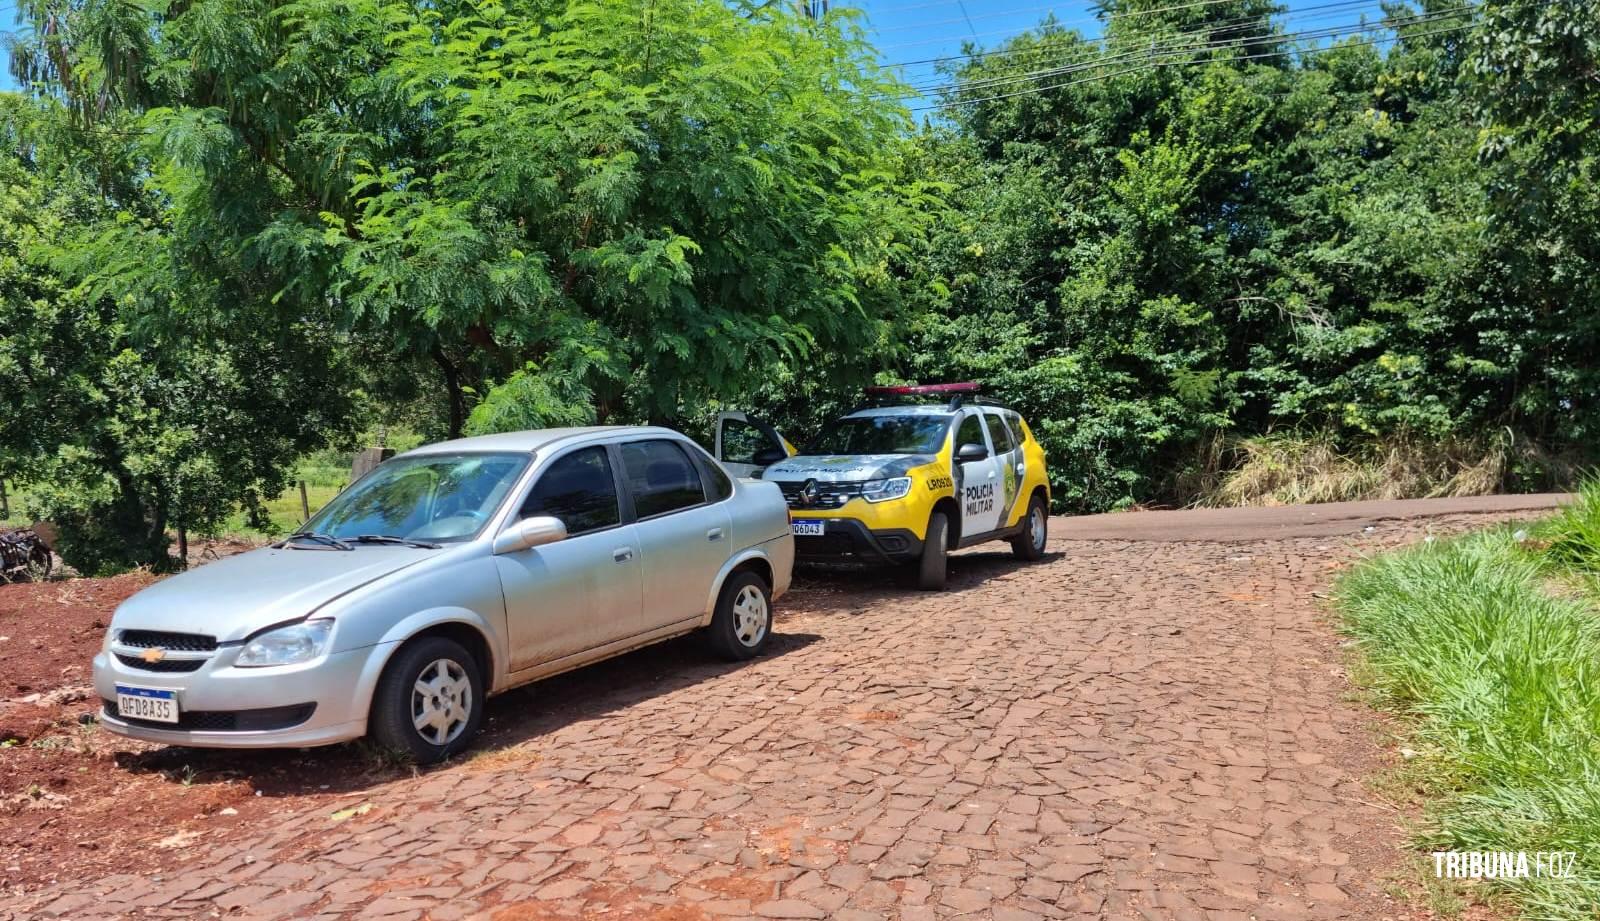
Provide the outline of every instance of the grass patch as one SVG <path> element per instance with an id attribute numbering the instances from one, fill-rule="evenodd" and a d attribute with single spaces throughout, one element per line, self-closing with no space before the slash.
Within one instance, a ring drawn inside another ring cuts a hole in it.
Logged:
<path id="1" fill-rule="evenodd" d="M 1600 576 L 1600 479 L 1585 484 L 1577 493 L 1575 501 L 1561 510 L 1558 514 L 1539 523 L 1533 530 L 1540 556 L 1547 565 L 1557 572 L 1566 571 L 1579 576 Z"/>
<path id="2" fill-rule="evenodd" d="M 1577 561 L 1596 559 L 1578 550 L 1584 534 L 1600 533 L 1600 487 L 1590 486 L 1577 506 L 1534 529 L 1543 539 L 1525 541 L 1509 526 L 1422 545 L 1365 561 L 1338 581 L 1335 598 L 1363 661 L 1356 673 L 1374 692 L 1375 701 L 1409 717 L 1411 757 L 1405 771 L 1426 799 L 1426 826 L 1418 843 L 1429 850 L 1575 852 L 1574 878 L 1529 877 L 1493 883 L 1511 894 L 1527 918 L 1594 919 L 1600 902 L 1600 614 L 1591 595 L 1554 590 L 1550 577 L 1565 578 Z"/>

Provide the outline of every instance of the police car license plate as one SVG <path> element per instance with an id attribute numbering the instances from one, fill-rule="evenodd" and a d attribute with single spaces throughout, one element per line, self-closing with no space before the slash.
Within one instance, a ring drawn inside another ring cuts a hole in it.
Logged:
<path id="1" fill-rule="evenodd" d="M 823 536 L 825 525 L 823 520 L 807 520 L 797 519 L 792 521 L 792 533 L 796 536 Z"/>

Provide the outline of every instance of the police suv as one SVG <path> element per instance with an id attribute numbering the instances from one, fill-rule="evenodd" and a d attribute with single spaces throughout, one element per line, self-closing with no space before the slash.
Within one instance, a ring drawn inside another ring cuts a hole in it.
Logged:
<path id="1" fill-rule="evenodd" d="M 1049 492 L 1044 451 L 1018 412 L 977 395 L 978 384 L 957 384 L 868 388 L 877 403 L 854 410 L 829 424 L 800 453 L 769 424 L 743 413 L 722 413 L 717 420 L 715 454 L 732 473 L 777 482 L 790 508 L 797 560 L 802 562 L 895 564 L 915 567 L 919 587 L 934 590 L 945 587 L 948 551 L 990 541 L 1008 540 L 1019 559 L 1040 560 L 1046 547 Z M 914 402 L 933 397 L 939 402 Z"/>

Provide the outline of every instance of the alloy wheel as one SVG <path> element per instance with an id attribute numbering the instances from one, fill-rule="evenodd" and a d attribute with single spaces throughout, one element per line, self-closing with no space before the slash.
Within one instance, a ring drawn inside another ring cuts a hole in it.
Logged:
<path id="1" fill-rule="evenodd" d="M 732 607 L 734 633 L 740 643 L 747 647 L 756 647 L 764 637 L 768 629 L 770 617 L 769 607 L 765 596 L 755 585 L 746 585 L 740 591 L 734 600 Z"/>
<path id="2" fill-rule="evenodd" d="M 420 736 L 432 745 L 443 746 L 457 739 L 467 726 L 474 705 L 471 683 L 464 667 L 454 660 L 440 658 L 423 668 L 413 688 L 411 713 L 414 727 Z"/>

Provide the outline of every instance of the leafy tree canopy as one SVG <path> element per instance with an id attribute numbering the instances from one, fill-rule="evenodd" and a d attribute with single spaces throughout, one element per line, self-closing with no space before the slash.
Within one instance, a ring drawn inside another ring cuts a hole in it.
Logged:
<path id="1" fill-rule="evenodd" d="M 651 0 L 624 3 L 479 0 L 422 5 L 384 0 L 203 0 L 160 8 L 122 2 L 70 5 L 62 29 L 25 63 L 63 88 L 85 122 L 111 110 L 135 112 L 175 171 L 176 235 L 229 251 L 259 277 L 280 309 L 293 315 L 332 313 L 342 329 L 382 339 L 397 362 L 433 361 L 450 391 L 450 432 L 463 429 L 471 395 L 495 380 L 526 394 L 531 375 L 543 396 L 529 403 L 503 398 L 476 416 L 477 426 L 591 418 L 675 418 L 687 404 L 748 389 L 775 366 L 879 341 L 900 297 L 888 266 L 924 221 L 923 190 L 901 185 L 897 167 L 910 126 L 850 19 L 813 23 L 776 4 Z M 57 0 L 25 0 L 24 8 L 42 24 Z"/>

